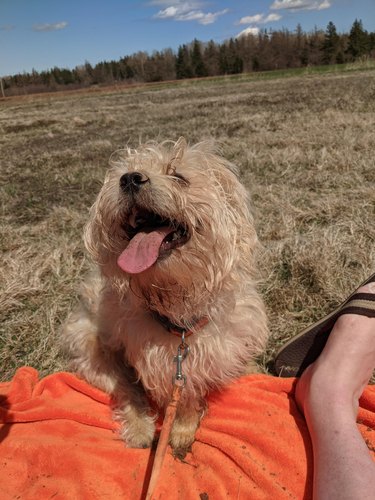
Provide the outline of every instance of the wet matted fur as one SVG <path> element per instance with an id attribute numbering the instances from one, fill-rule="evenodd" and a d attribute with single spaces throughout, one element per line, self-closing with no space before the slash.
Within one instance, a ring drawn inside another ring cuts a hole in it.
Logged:
<path id="1" fill-rule="evenodd" d="M 209 391 L 219 389 L 237 377 L 254 370 L 254 357 L 264 349 L 268 334 L 264 305 L 256 289 L 255 251 L 257 246 L 257 238 L 249 206 L 248 193 L 239 181 L 235 167 L 218 153 L 211 142 L 203 142 L 189 147 L 181 137 L 177 142 L 149 143 L 136 150 L 126 150 L 113 164 L 95 203 L 85 233 L 85 244 L 98 268 L 82 285 L 82 299 L 79 307 L 69 317 L 64 327 L 64 341 L 72 359 L 72 368 L 91 383 L 112 394 L 116 402 L 115 417 L 121 421 L 122 437 L 130 447 L 148 447 L 154 439 L 156 408 L 163 413 L 172 392 L 172 381 L 176 368 L 173 360 L 181 340 L 169 330 L 185 329 L 192 332 L 188 339 L 190 351 L 182 366 L 187 379 L 171 438 L 173 448 L 189 448 L 205 407 L 205 397 Z M 154 403 L 152 412 L 149 405 L 150 398 Z"/>

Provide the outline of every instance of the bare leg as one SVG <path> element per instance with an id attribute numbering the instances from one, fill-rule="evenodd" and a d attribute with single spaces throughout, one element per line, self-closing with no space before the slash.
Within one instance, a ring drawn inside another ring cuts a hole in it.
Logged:
<path id="1" fill-rule="evenodd" d="M 375 464 L 357 427 L 356 421 L 359 397 L 370 378 L 375 367 L 375 319 L 357 315 L 348 314 L 340 317 L 331 333 L 325 348 L 317 361 L 307 368 L 297 383 L 296 392 L 297 403 L 304 413 L 313 444 L 314 464 L 314 499 L 323 500 L 357 500 L 375 499 Z M 361 287 L 360 292 L 375 293 L 375 283 Z"/>

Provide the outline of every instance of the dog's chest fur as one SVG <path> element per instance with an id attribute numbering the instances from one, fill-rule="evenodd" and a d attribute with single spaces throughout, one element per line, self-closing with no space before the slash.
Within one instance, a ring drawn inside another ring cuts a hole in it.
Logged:
<path id="1" fill-rule="evenodd" d="M 102 342 L 112 349 L 122 350 L 127 363 L 134 368 L 144 388 L 155 402 L 163 408 L 171 396 L 173 378 L 176 372 L 176 365 L 174 361 L 181 338 L 166 330 L 149 312 L 134 306 L 134 299 L 130 293 L 121 302 L 116 294 L 108 290 L 103 295 L 99 315 L 99 322 Z M 185 398 L 203 399 L 208 391 L 223 386 L 246 371 L 246 364 L 254 350 L 252 339 L 254 333 L 249 331 L 249 310 L 240 306 L 232 317 L 223 314 L 211 319 L 205 327 L 191 334 L 186 340 L 191 350 L 183 363 L 183 372 L 186 376 Z"/>

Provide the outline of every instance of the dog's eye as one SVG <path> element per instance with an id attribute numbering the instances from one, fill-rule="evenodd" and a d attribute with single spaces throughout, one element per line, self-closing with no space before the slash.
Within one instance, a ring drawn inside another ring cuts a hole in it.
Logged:
<path id="1" fill-rule="evenodd" d="M 175 172 L 172 177 L 176 179 L 177 181 L 186 185 L 188 185 L 190 184 L 188 180 L 182 175 L 176 172 Z"/>

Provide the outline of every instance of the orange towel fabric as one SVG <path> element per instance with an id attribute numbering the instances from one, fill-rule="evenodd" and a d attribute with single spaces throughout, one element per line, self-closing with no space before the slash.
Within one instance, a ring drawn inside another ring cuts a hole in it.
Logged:
<path id="1" fill-rule="evenodd" d="M 110 397 L 69 373 L 57 373 L 40 380 L 35 369 L 25 367 L 18 370 L 11 382 L 0 384 L 0 498 L 27 500 L 44 499 L 65 500 L 140 499 L 144 496 L 153 456 L 151 450 L 127 449 L 117 436 L 116 425 L 111 418 Z M 169 449 L 154 498 L 161 499 L 205 500 L 212 499 L 311 499 L 312 477 L 312 456 L 311 443 L 304 419 L 297 409 L 294 399 L 295 379 L 281 379 L 263 375 L 253 375 L 240 379 L 222 392 L 212 395 L 209 400 L 209 409 L 198 431 L 192 451 L 183 462 L 173 458 Z M 369 386 L 364 392 L 359 413 L 359 428 L 373 455 L 375 447 L 375 386 Z"/>

